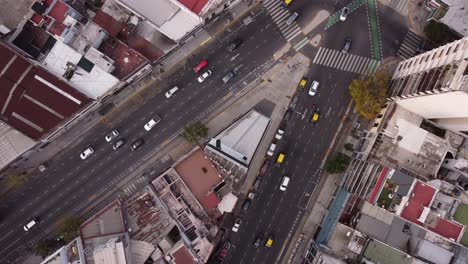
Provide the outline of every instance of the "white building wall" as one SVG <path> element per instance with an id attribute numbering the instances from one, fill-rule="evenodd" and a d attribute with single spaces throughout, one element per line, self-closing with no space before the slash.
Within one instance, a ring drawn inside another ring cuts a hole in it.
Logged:
<path id="1" fill-rule="evenodd" d="M 461 91 L 450 92 L 428 95 L 411 97 L 411 98 L 400 99 L 396 101 L 398 105 L 427 119 L 457 118 L 463 118 L 468 117 L 468 93 Z"/>

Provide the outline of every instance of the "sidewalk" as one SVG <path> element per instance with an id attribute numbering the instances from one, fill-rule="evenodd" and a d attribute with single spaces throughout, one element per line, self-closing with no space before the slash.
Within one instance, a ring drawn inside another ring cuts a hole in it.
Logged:
<path id="1" fill-rule="evenodd" d="M 182 46 L 161 62 L 162 66 L 160 65 L 155 66 L 152 73 L 141 80 L 124 88 L 119 92 L 101 105 L 99 104 L 85 114 L 74 124 L 64 129 L 64 133 L 41 149 L 37 148 L 30 150 L 8 168 L 3 174 L 19 172 L 33 173 L 39 165 L 46 162 L 53 163 L 53 159 L 59 157 L 64 152 L 80 143 L 82 135 L 100 123 L 112 127 L 113 123 L 126 117 L 141 104 L 149 98 L 160 92 L 162 88 L 150 89 L 145 89 L 149 87 L 161 87 L 157 85 L 163 79 L 179 68 L 185 61 L 189 57 L 205 44 L 209 39 L 214 37 L 230 25 L 238 21 L 244 14 L 258 6 L 258 4 L 249 6 L 246 2 L 241 2 L 230 10 L 219 16 L 217 20 L 210 24 L 196 34 Z M 104 116 L 98 113 L 98 109 L 106 106 L 111 106 L 112 110 Z"/>
<path id="2" fill-rule="evenodd" d="M 424 34 L 424 28 L 426 24 L 426 21 L 429 15 L 429 12 L 424 8 L 423 4 L 423 0 L 409 0 L 408 3 L 408 20 L 410 25 L 410 29 L 419 35 L 423 36 Z"/>

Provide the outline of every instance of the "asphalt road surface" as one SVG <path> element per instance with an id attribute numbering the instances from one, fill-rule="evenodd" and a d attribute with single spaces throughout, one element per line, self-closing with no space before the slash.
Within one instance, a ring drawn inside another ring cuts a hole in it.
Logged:
<path id="1" fill-rule="evenodd" d="M 206 115 L 209 108 L 230 92 L 236 92 L 268 69 L 272 58 L 272 54 L 285 44 L 278 30 L 273 27 L 269 27 L 270 19 L 266 13 L 262 11 L 252 16 L 253 21 L 246 26 L 242 23 L 237 23 L 228 28 L 225 32 L 202 47 L 198 54 L 194 54 L 189 64 L 184 67 L 166 80 L 167 86 L 164 91 L 169 89 L 176 84 L 182 89 L 170 99 L 166 99 L 163 93 L 157 95 L 114 127 L 120 131 L 120 137 L 126 138 L 127 144 L 115 152 L 112 148 L 112 144 L 105 142 L 104 137 L 112 129 L 102 125 L 90 130 L 78 146 L 69 150 L 51 164 L 47 171 L 29 182 L 1 201 L 0 213 L 2 217 L 0 225 L 0 263 L 12 263 L 22 255 L 26 255 L 40 238 L 50 235 L 57 221 L 65 214 L 79 215 L 89 204 L 101 194 L 116 189 L 116 184 L 123 179 L 132 168 L 136 166 L 140 160 L 157 149 L 163 142 L 177 134 L 187 124 L 201 115 Z M 191 69 L 202 59 L 208 59 L 209 65 L 204 71 L 210 69 L 214 74 L 201 85 L 195 80 L 199 76 Z M 245 41 L 237 51 L 231 53 L 226 50 L 226 46 L 237 36 Z M 144 130 L 143 125 L 156 114 L 162 118 L 161 122 L 149 132 Z M 42 221 L 27 233 L 22 228 L 32 217 L 37 217 Z M 95 148 L 95 153 L 83 161 L 78 155 L 88 146 Z M 238 75 L 225 85 L 221 80 L 222 77 L 233 68 Z M 130 150 L 131 142 L 141 138 L 145 143 L 135 151 Z"/>

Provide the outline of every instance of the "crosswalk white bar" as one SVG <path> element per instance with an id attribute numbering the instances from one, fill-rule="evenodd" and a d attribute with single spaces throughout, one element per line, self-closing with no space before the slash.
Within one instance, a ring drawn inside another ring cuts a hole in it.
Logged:
<path id="1" fill-rule="evenodd" d="M 276 6 L 271 6 L 268 11 L 269 11 L 270 14 L 278 10 L 285 10 L 279 5 L 274 5 Z"/>
<path id="2" fill-rule="evenodd" d="M 272 18 L 272 19 L 276 21 L 277 20 L 276 18 L 286 13 L 289 13 L 289 11 L 285 9 L 279 8 L 281 9 L 278 9 L 270 11 L 270 15 Z"/>
<path id="3" fill-rule="evenodd" d="M 337 51 L 333 50 L 330 50 L 331 52 L 327 58 L 324 62 L 323 64 L 327 66 L 329 66 L 331 63 L 332 59 L 336 54 Z"/>
<path id="4" fill-rule="evenodd" d="M 286 20 L 285 22 L 286 18 L 291 14 L 287 11 L 283 13 L 280 13 L 282 14 L 276 17 L 278 18 L 274 19 L 273 20 L 277 23 L 282 23 L 286 24 Z"/>
<path id="5" fill-rule="evenodd" d="M 312 63 L 316 64 L 314 63 L 316 63 L 318 58 L 321 54 L 324 49 L 321 47 L 319 47 L 318 52 L 316 54 Z"/>
<path id="6" fill-rule="evenodd" d="M 282 31 L 288 27 L 290 27 L 285 23 L 276 23 L 278 27 L 280 30 L 281 31 Z"/>
<path id="7" fill-rule="evenodd" d="M 355 70 L 359 65 L 360 61 L 361 63 L 362 57 L 358 56 L 356 56 L 356 60 L 353 64 L 348 71 L 353 72 L 355 72 Z"/>
<path id="8" fill-rule="evenodd" d="M 288 37 L 285 38 L 287 39 L 285 40 L 290 41 L 303 32 L 298 28 L 298 31 L 294 34 Z"/>
<path id="9" fill-rule="evenodd" d="M 364 57 L 361 57 L 361 59 L 359 63 L 357 68 L 356 69 L 355 73 L 362 74 L 362 71 L 364 67 L 366 60 Z"/>
<path id="10" fill-rule="evenodd" d="M 338 68 L 338 67 L 346 58 L 346 54 L 342 53 L 340 54 L 342 54 L 337 61 L 336 66 L 335 64 L 334 68 Z"/>
<path id="11" fill-rule="evenodd" d="M 284 36 L 286 36 L 290 34 L 291 34 L 291 32 L 295 31 L 299 28 L 296 26 L 292 26 L 283 30 L 280 31 L 282 32 Z"/>
<path id="12" fill-rule="evenodd" d="M 350 71 L 350 68 L 355 65 L 353 64 L 356 62 L 357 56 L 353 55 L 354 54 L 349 54 L 350 58 L 349 62 L 347 64 L 344 69 L 346 71 Z"/>
<path id="13" fill-rule="evenodd" d="M 299 43 L 294 46 L 294 48 L 297 52 L 298 51 L 303 47 L 309 42 L 309 40 L 306 36 L 304 39 L 299 42 Z"/>
<path id="14" fill-rule="evenodd" d="M 329 50 L 328 49 L 324 49 L 324 50 L 321 55 L 318 59 L 316 63 L 319 64 L 323 64 L 322 61 L 326 58 L 328 53 L 329 53 Z"/>
<path id="15" fill-rule="evenodd" d="M 321 60 L 320 64 L 326 65 L 325 63 L 330 55 L 331 55 L 332 51 L 333 50 L 327 49 L 326 52 Z"/>
<path id="16" fill-rule="evenodd" d="M 339 56 L 340 54 L 340 52 L 335 52 L 337 51 L 333 52 L 331 56 L 330 55 L 330 59 L 329 62 L 328 60 L 326 64 L 330 66 L 331 68 L 331 66 L 335 60 L 335 58 Z"/>
<path id="17" fill-rule="evenodd" d="M 341 59 L 344 58 L 342 57 L 346 55 L 345 54 L 341 52 L 339 52 L 339 54 L 336 59 L 331 63 L 333 64 L 330 64 L 330 67 L 336 68 L 336 67 Z"/>
<path id="18" fill-rule="evenodd" d="M 347 54 L 344 59 L 342 63 L 339 65 L 338 65 L 337 69 L 343 70 L 347 64 L 350 58 L 348 54 Z"/>
<path id="19" fill-rule="evenodd" d="M 372 59 L 367 58 L 366 65 L 365 63 L 365 68 L 363 70 L 363 74 L 365 75 L 369 75 L 370 70 L 370 66 L 372 62 Z"/>
<path id="20" fill-rule="evenodd" d="M 264 0 L 263 4 L 267 9 L 267 10 L 274 5 L 275 5 L 276 2 L 277 4 L 277 1 L 267 1 L 265 2 Z"/>

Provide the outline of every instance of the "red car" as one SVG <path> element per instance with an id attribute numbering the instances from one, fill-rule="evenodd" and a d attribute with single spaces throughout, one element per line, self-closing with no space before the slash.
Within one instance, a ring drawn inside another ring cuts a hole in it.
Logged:
<path id="1" fill-rule="evenodd" d="M 192 69 L 196 72 L 194 73 L 197 73 L 207 66 L 208 65 L 208 61 L 204 59 L 205 60 L 203 60 L 195 67 Z"/>
<path id="2" fill-rule="evenodd" d="M 264 175 L 266 172 L 269 166 L 271 161 L 267 159 L 268 160 L 265 160 L 260 171 L 260 175 Z"/>

